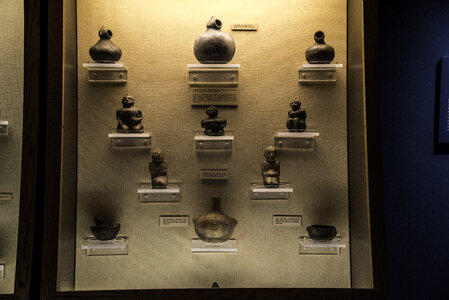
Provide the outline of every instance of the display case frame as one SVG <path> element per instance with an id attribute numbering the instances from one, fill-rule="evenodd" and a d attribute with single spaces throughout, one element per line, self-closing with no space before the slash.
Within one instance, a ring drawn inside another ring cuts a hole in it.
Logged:
<path id="1" fill-rule="evenodd" d="M 377 19 L 377 1 L 365 0 L 359 7 L 363 7 L 363 13 L 355 7 L 355 14 L 362 13 L 364 22 L 362 27 L 357 30 L 363 30 L 364 42 L 365 78 L 365 108 L 364 115 L 366 122 L 365 159 L 369 167 L 367 175 L 367 193 L 369 197 L 369 207 L 371 242 L 373 288 L 275 288 L 260 289 L 262 288 L 198 289 L 125 290 L 115 291 L 84 291 L 62 292 L 57 291 L 57 282 L 58 244 L 60 213 L 60 193 L 62 152 L 61 148 L 62 140 L 61 130 L 62 126 L 63 94 L 63 60 L 64 56 L 63 5 L 67 2 L 53 1 L 48 4 L 48 45 L 47 108 L 46 112 L 47 130 L 45 166 L 45 197 L 44 208 L 45 212 L 43 244 L 41 293 L 44 299 L 141 299 L 146 298 L 159 299 L 208 299 L 212 298 L 223 299 L 234 298 L 243 299 L 250 298 L 263 299 L 286 298 L 313 299 L 383 299 L 387 297 L 385 246 L 383 215 L 380 144 L 380 128 L 378 96 Z M 348 31 L 348 44 L 352 43 L 350 39 L 352 33 Z M 352 13 L 350 4 L 348 10 L 348 20 Z M 349 111 L 348 119 L 352 117 Z M 351 163 L 348 169 L 351 173 Z M 348 64 L 352 61 L 348 58 Z"/>
<path id="2" fill-rule="evenodd" d="M 13 294 L 0 294 L 0 299 L 29 299 L 33 288 L 40 277 L 35 270 L 39 270 L 40 255 L 39 220 L 36 203 L 39 193 L 43 191 L 43 177 L 38 178 L 38 172 L 45 165 L 38 159 L 42 144 L 39 139 L 42 133 L 39 126 L 42 89 L 40 80 L 42 72 L 40 57 L 41 35 L 40 5 L 39 1 L 23 0 L 24 24 L 24 41 L 23 103 L 23 120 L 22 143 L 20 191 L 20 197 L 16 265 Z"/>

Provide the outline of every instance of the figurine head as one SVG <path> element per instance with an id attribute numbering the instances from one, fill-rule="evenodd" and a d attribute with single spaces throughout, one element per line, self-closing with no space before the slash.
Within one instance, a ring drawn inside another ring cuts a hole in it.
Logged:
<path id="1" fill-rule="evenodd" d="M 264 157 L 265 157 L 267 161 L 274 162 L 276 159 L 277 153 L 276 149 L 273 146 L 269 146 L 265 149 L 264 153 Z"/>
<path id="2" fill-rule="evenodd" d="M 111 30 L 105 28 L 103 24 L 99 31 L 99 33 L 98 33 L 100 38 L 103 38 L 110 39 L 112 36 L 113 35 Z"/>
<path id="3" fill-rule="evenodd" d="M 206 114 L 211 118 L 213 118 L 217 116 L 219 111 L 218 110 L 216 107 L 212 106 L 211 106 L 206 110 Z"/>
<path id="4" fill-rule="evenodd" d="M 128 108 L 133 106 L 135 101 L 133 97 L 130 95 L 128 94 L 123 97 L 121 103 L 122 101 L 123 108 Z"/>
<path id="5" fill-rule="evenodd" d="M 151 157 L 152 155 L 152 161 L 155 162 L 159 163 L 163 162 L 165 155 L 162 151 L 162 150 L 158 148 L 153 151 Z"/>
<path id="6" fill-rule="evenodd" d="M 292 110 L 296 111 L 300 109 L 301 105 L 301 102 L 295 99 L 296 100 L 293 100 L 290 104 L 290 108 L 291 106 Z"/>

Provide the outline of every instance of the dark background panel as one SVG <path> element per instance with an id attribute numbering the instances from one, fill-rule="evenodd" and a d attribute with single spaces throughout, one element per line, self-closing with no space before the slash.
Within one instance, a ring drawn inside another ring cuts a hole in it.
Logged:
<path id="1" fill-rule="evenodd" d="M 438 95 L 438 80 L 437 65 L 442 55 L 449 55 L 449 1 L 442 0 L 410 1 L 379 1 L 380 102 L 382 133 L 383 176 L 389 281 L 391 299 L 449 299 L 448 281 L 449 277 L 448 241 L 449 229 L 449 153 L 444 145 L 434 144 L 435 128 L 436 99 Z"/>

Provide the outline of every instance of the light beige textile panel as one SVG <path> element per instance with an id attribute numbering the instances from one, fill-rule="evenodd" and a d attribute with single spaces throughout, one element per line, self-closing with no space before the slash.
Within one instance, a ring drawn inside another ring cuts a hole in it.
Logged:
<path id="1" fill-rule="evenodd" d="M 75 289 L 79 290 L 100 289 L 209 288 L 214 280 L 222 287 L 350 287 L 350 262 L 349 258 L 346 97 L 346 68 L 338 70 L 337 83 L 333 85 L 304 86 L 297 83 L 297 69 L 305 60 L 304 52 L 312 44 L 315 31 L 324 30 L 327 42 L 336 49 L 335 61 L 346 66 L 346 0 L 236 1 L 147 1 L 96 1 L 78 0 L 78 191 Z M 231 63 L 240 64 L 238 93 L 239 107 L 220 109 L 220 116 L 228 120 L 226 129 L 235 135 L 235 146 L 232 154 L 201 154 L 195 152 L 193 138 L 196 132 L 201 131 L 200 122 L 205 116 L 205 108 L 191 107 L 186 64 L 197 63 L 193 53 L 193 44 L 196 37 L 205 31 L 207 22 L 213 14 L 223 22 L 223 31 L 233 34 L 236 44 L 236 53 Z M 180 203 L 139 203 L 137 191 L 140 182 L 150 182 L 148 167 L 150 156 L 149 150 L 112 149 L 108 134 L 116 129 L 115 111 L 121 107 L 121 98 L 128 92 L 136 98 L 135 106 L 143 111 L 145 129 L 153 132 L 153 146 L 162 148 L 166 155 L 170 181 L 182 182 L 182 199 Z M 249 182 L 262 180 L 260 170 L 264 148 L 273 144 L 275 131 L 285 128 L 290 101 L 295 97 L 300 99 L 308 113 L 307 126 L 320 132 L 314 152 L 281 152 L 278 157 L 281 163 L 281 181 L 288 181 L 295 191 L 288 201 L 255 201 L 249 199 Z M 238 254 L 193 254 L 190 250 L 191 239 L 196 237 L 192 223 L 188 228 L 159 228 L 159 215 L 185 214 L 193 217 L 208 212 L 211 206 L 210 195 L 222 196 L 222 210 L 239 221 L 233 235 L 238 244 Z M 80 65 L 91 60 L 87 51 L 98 39 L 98 29 L 104 25 L 113 31 L 113 40 L 124 52 L 120 60 L 128 69 L 128 83 L 124 85 L 88 85 L 86 70 Z M 95 213 L 111 216 L 123 226 L 119 234 L 129 236 L 129 256 L 88 257 L 80 245 L 86 236 L 92 236 L 90 230 Z M 340 255 L 299 255 L 298 236 L 306 234 L 306 226 L 312 224 L 331 224 L 336 226 L 347 246 Z M 222 183 L 202 182 L 199 178 L 200 168 L 227 168 L 230 173 L 229 181 Z M 303 216 L 303 228 L 273 227 L 272 216 L 276 214 L 299 214 Z M 256 23 L 260 26 L 257 32 L 230 32 L 231 23 Z"/>
<path id="2" fill-rule="evenodd" d="M 12 193 L 12 200 L 0 201 L 0 264 L 5 264 L 5 278 L 0 280 L 0 294 L 9 294 L 14 292 L 14 284 L 15 276 L 20 195 L 22 144 L 23 100 L 23 84 L 24 20 L 23 1 L 17 0 L 0 0 L 0 108 L 1 112 L 0 120 L 5 120 L 9 122 L 9 136 L 0 136 L 0 193 Z"/>

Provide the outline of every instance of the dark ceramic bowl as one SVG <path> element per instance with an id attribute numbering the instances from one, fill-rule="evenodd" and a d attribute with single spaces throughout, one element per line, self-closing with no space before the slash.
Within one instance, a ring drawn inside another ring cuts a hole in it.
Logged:
<path id="1" fill-rule="evenodd" d="M 112 225 L 107 225 L 91 226 L 91 230 L 95 237 L 99 240 L 110 240 L 114 239 L 117 235 L 120 229 L 120 224 L 114 224 Z"/>
<path id="2" fill-rule="evenodd" d="M 337 232 L 336 228 L 334 226 L 328 225 L 312 225 L 307 227 L 307 231 L 308 233 L 310 238 L 314 240 L 331 240 L 336 236 Z"/>

